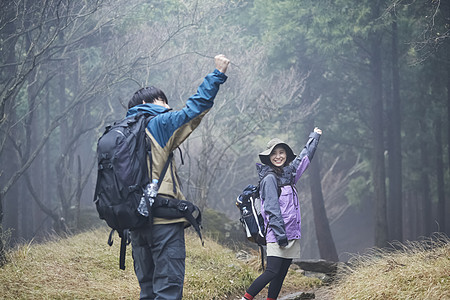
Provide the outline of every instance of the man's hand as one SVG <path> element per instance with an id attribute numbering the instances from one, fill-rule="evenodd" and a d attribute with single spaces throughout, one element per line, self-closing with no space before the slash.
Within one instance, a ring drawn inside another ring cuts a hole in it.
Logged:
<path id="1" fill-rule="evenodd" d="M 230 62 L 231 61 L 224 56 L 226 55 L 220 54 L 218 55 L 216 55 L 214 59 L 215 59 L 215 63 L 216 69 L 218 69 L 220 72 L 225 73 Z"/>

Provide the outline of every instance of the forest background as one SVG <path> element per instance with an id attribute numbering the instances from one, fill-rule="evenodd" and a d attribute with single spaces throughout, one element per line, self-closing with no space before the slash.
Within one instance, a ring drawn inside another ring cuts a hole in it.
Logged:
<path id="1" fill-rule="evenodd" d="M 205 210 L 216 210 L 234 222 L 222 226 L 241 233 L 233 224 L 239 219 L 234 199 L 248 183 L 257 183 L 256 156 L 273 136 L 287 141 L 299 153 L 315 125 L 324 131 L 314 161 L 298 187 L 302 209 L 302 257 L 346 261 L 347 255 L 374 246 L 384 247 L 393 241 L 417 240 L 434 232 L 450 232 L 449 174 L 450 164 L 450 2 L 426 0 L 393 1 L 381 0 L 280 0 L 229 1 L 213 0 L 184 1 L 102 0 L 1 1 L 0 21 L 0 260 L 4 250 L 18 242 L 39 240 L 50 232 L 73 233 L 88 228 L 98 220 L 92 200 L 96 176 L 96 142 L 106 125 L 123 117 L 132 94 L 141 87 L 154 84 L 167 94 L 171 108 L 180 109 L 196 89 L 205 75 L 213 70 L 213 56 L 222 52 L 233 62 L 227 72 L 228 80 L 221 88 L 212 110 L 182 147 L 184 164 L 179 169 L 186 197 Z"/>

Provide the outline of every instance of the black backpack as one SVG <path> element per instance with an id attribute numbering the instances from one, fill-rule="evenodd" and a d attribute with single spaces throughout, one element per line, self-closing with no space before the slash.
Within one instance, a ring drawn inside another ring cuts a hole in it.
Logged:
<path id="1" fill-rule="evenodd" d="M 264 222 L 263 218 L 261 214 L 261 200 L 259 196 L 259 183 L 257 186 L 253 185 L 248 185 L 238 197 L 237 196 L 236 205 L 240 211 L 240 221 L 244 229 L 246 236 L 248 240 L 257 244 L 258 245 L 266 245 L 266 241 L 265 238 L 266 234 L 266 230 L 264 227 Z"/>
<path id="2" fill-rule="evenodd" d="M 153 116 L 146 114 L 137 114 L 106 127 L 105 131 L 98 141 L 97 146 L 98 169 L 97 180 L 94 199 L 99 216 L 103 220 L 122 237 L 124 230 L 139 228 L 147 222 L 147 218 L 138 213 L 137 209 L 145 187 L 149 182 L 147 163 L 147 149 L 149 148 L 146 138 L 145 129 L 149 121 Z"/>
<path id="3" fill-rule="evenodd" d="M 257 244 L 261 252 L 261 261 L 262 267 L 264 270 L 264 251 L 263 246 L 266 245 L 266 239 L 267 229 L 264 224 L 264 220 L 261 213 L 261 207 L 262 205 L 260 197 L 260 183 L 256 186 L 251 184 L 244 188 L 243 192 L 236 198 L 236 205 L 240 212 L 240 221 L 243 227 L 247 239 L 252 242 Z M 278 198 L 281 193 L 281 189 L 278 185 Z"/>
<path id="4" fill-rule="evenodd" d="M 147 114 L 136 114 L 106 127 L 105 131 L 98 141 L 97 146 L 98 170 L 94 200 L 100 219 L 104 220 L 112 229 L 108 239 L 109 246 L 113 245 L 113 232 L 117 231 L 121 240 L 119 264 L 121 269 L 125 270 L 125 262 L 126 246 L 130 243 L 129 230 L 137 229 L 145 225 L 151 226 L 153 222 L 153 216 L 171 219 L 184 217 L 193 226 L 203 243 L 200 230 L 201 224 L 201 213 L 197 206 L 188 201 L 157 196 L 151 206 L 144 190 L 150 182 L 147 159 L 151 157 L 151 145 L 145 132 L 148 123 L 154 116 Z M 142 197 L 145 197 L 148 214 L 147 218 L 138 212 L 138 207 Z M 173 154 L 171 152 L 159 177 L 164 178 L 167 169 L 172 160 Z M 162 182 L 158 181 L 158 188 Z"/>

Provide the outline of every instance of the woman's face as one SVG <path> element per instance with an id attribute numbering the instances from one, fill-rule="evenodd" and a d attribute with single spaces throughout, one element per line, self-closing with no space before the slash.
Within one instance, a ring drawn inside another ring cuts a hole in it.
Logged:
<path id="1" fill-rule="evenodd" d="M 284 166 L 285 163 L 287 158 L 287 154 L 283 146 L 279 145 L 280 146 L 276 146 L 272 151 L 269 157 L 272 164 L 276 167 L 280 167 Z"/>

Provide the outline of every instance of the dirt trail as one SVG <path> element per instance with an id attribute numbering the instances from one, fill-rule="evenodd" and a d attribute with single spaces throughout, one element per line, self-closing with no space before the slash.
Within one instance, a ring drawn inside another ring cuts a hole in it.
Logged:
<path id="1" fill-rule="evenodd" d="M 285 294 L 278 298 L 280 300 L 304 300 L 308 299 L 323 300 L 332 300 L 328 294 L 326 288 L 322 287 L 316 289 L 302 292 L 298 292 L 287 294 Z"/>
<path id="2" fill-rule="evenodd" d="M 322 287 L 306 291 L 296 291 L 298 292 L 291 291 L 281 292 L 281 294 L 278 298 L 278 300 L 304 300 L 308 299 L 321 300 L 333 300 L 327 292 L 328 288 L 326 287 Z M 258 294 L 253 300 L 266 300 L 267 294 L 267 288 L 266 288 Z M 238 299 L 242 299 L 239 296 Z"/>

